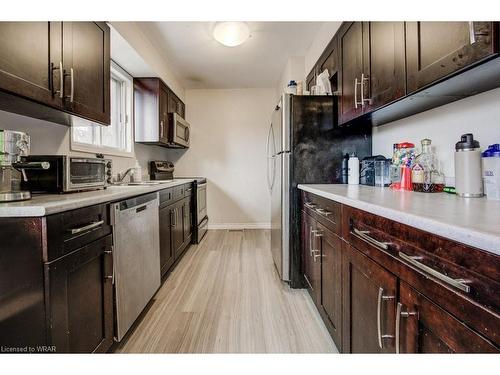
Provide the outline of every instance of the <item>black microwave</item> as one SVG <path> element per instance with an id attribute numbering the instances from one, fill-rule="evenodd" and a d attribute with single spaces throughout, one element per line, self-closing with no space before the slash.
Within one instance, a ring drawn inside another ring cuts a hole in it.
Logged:
<path id="1" fill-rule="evenodd" d="M 100 189 L 104 188 L 111 184 L 112 179 L 112 163 L 110 159 L 80 157 L 76 156 L 60 155 L 31 155 L 23 158 L 27 162 L 45 162 L 50 164 L 49 168 L 45 169 L 27 169 L 24 171 L 27 179 L 23 179 L 21 184 L 22 188 L 33 192 L 62 193 Z"/>

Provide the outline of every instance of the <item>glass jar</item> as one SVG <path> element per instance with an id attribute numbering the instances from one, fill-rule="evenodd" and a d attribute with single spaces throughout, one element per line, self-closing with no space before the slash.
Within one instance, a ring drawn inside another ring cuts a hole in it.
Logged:
<path id="1" fill-rule="evenodd" d="M 421 141 L 422 151 L 415 159 L 415 161 L 412 167 L 412 180 L 413 190 L 419 192 L 431 193 L 434 192 L 442 192 L 445 184 L 444 174 L 440 171 L 436 155 L 432 151 L 430 139 L 424 139 Z"/>

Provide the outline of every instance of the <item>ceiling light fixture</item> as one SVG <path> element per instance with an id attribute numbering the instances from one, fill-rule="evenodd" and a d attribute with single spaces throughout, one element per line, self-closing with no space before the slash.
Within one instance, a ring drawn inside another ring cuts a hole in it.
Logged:
<path id="1" fill-rule="evenodd" d="M 240 45 L 246 41 L 250 36 L 250 31 L 248 25 L 244 22 L 221 22 L 217 23 L 213 31 L 213 37 L 220 43 L 228 47 L 232 47 Z"/>

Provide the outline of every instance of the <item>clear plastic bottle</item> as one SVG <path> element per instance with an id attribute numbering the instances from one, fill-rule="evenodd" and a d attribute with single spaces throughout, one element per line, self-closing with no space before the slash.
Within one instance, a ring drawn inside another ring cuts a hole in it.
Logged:
<path id="1" fill-rule="evenodd" d="M 421 141 L 422 151 L 415 159 L 415 161 L 412 167 L 412 183 L 413 191 L 430 193 L 435 192 L 442 192 L 445 185 L 444 176 L 442 172 L 440 171 L 437 159 L 431 148 L 431 139 L 424 139 Z"/>

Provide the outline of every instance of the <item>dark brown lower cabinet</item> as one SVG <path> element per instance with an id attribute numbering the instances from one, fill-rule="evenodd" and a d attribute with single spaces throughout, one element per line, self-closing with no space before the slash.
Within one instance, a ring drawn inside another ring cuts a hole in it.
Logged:
<path id="1" fill-rule="evenodd" d="M 315 247 L 316 221 L 310 216 L 303 211 L 302 220 L 303 247 L 302 256 L 302 272 L 307 287 L 312 299 L 317 306 L 320 306 L 321 298 L 321 264 L 319 260 L 321 256 L 320 250 Z"/>
<path id="2" fill-rule="evenodd" d="M 166 207 L 160 207 L 159 213 L 160 229 L 160 257 L 161 275 L 165 275 L 175 261 L 173 249 L 171 245 L 171 230 L 173 219 L 174 210 L 169 206 Z"/>
<path id="3" fill-rule="evenodd" d="M 318 223 L 317 227 L 318 231 L 321 253 L 321 311 L 327 316 L 327 326 L 336 344 L 341 346 L 341 326 L 342 322 L 341 297 L 341 266 L 342 262 L 341 255 L 342 240 L 328 229 L 324 226 Z"/>
<path id="4" fill-rule="evenodd" d="M 79 353 L 106 352 L 113 342 L 113 293 L 112 236 L 108 235 L 45 265 L 47 322 L 49 346 L 55 346 L 56 352 Z"/>
<path id="5" fill-rule="evenodd" d="M 371 260 L 349 245 L 345 243 L 343 251 L 344 260 L 343 265 L 343 311 L 344 315 L 343 338 L 343 350 L 352 353 L 395 353 L 394 343 L 395 337 L 395 310 L 397 299 L 397 278 L 387 270 Z"/>
<path id="6" fill-rule="evenodd" d="M 475 353 L 498 352 L 498 350 L 492 343 L 469 328 L 460 321 L 405 283 L 401 281 L 399 290 L 400 296 L 396 312 L 400 316 L 396 320 L 396 344 L 399 348 L 399 353 Z"/>

